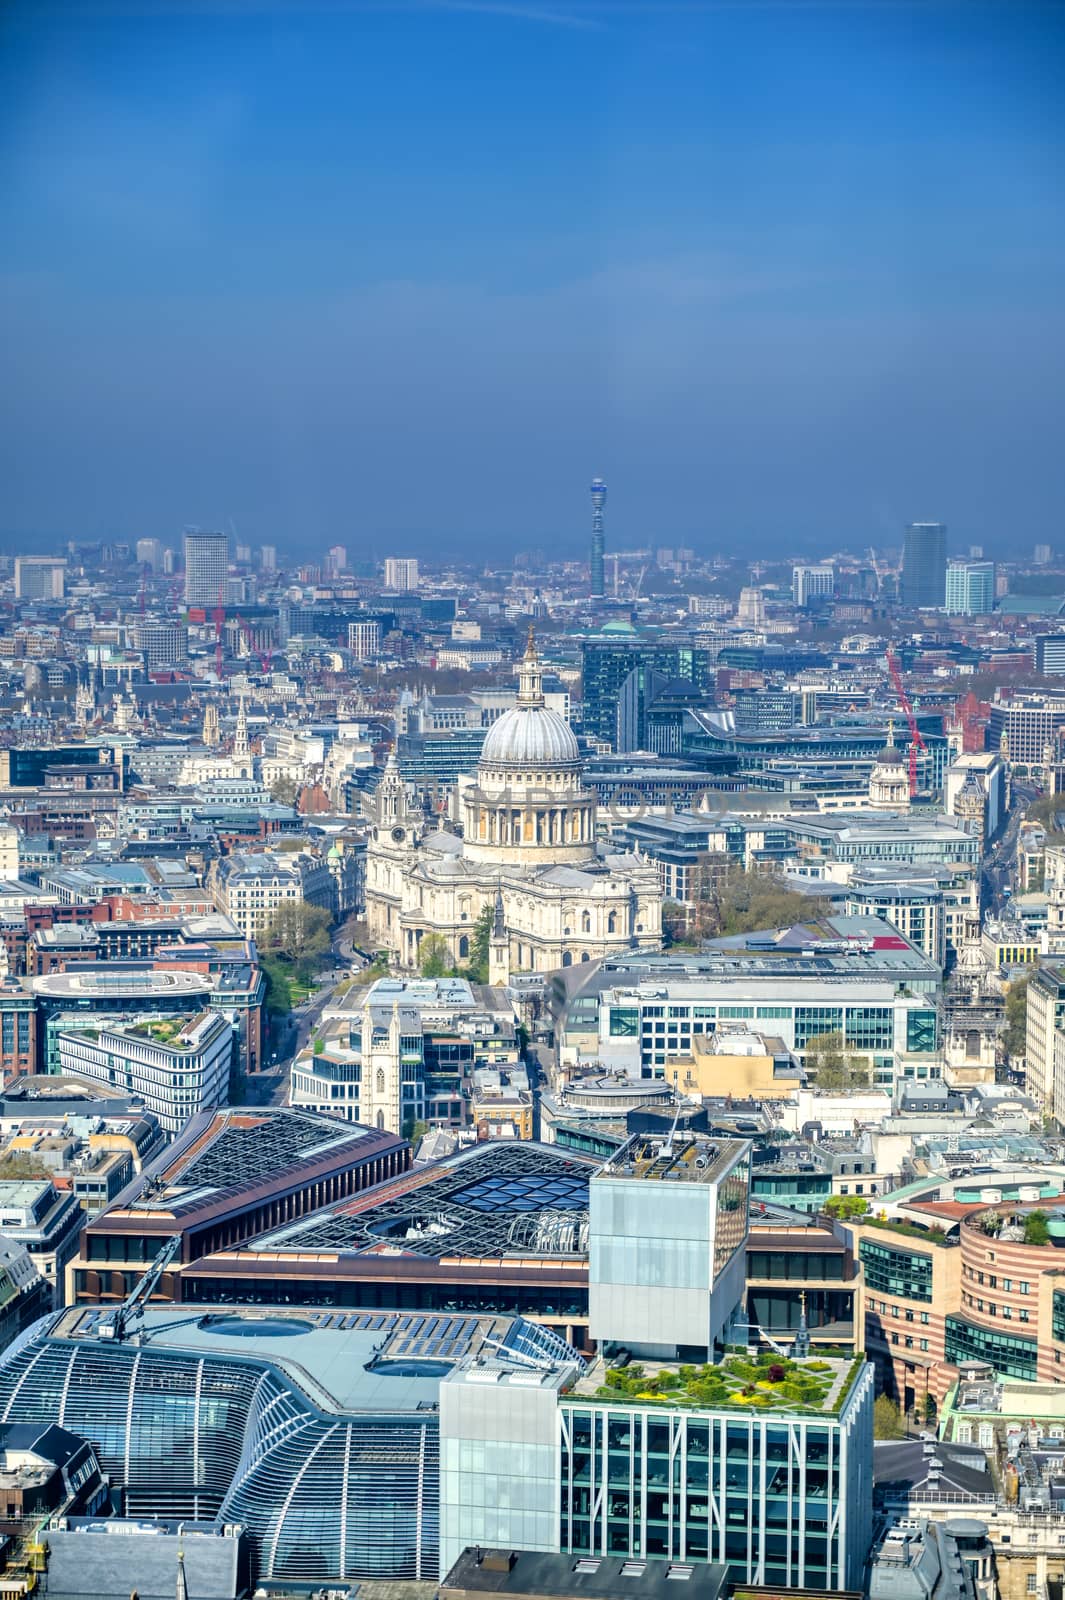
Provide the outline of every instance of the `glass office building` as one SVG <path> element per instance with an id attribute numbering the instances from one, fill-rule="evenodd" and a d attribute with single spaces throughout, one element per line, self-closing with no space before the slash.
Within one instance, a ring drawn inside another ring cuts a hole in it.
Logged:
<path id="1" fill-rule="evenodd" d="M 486 1356 L 505 1371 L 509 1362 L 584 1365 L 554 1333 L 521 1319 L 373 1314 L 202 1312 L 171 1307 L 149 1310 L 137 1344 L 100 1336 L 109 1313 L 95 1308 L 69 1310 L 39 1322 L 0 1357 L 0 1417 L 3 1423 L 55 1423 L 93 1443 L 122 1514 L 134 1518 L 172 1518 L 244 1524 L 250 1536 L 255 1580 L 438 1579 L 440 1550 L 438 1398 L 441 1378 L 458 1362 Z"/>

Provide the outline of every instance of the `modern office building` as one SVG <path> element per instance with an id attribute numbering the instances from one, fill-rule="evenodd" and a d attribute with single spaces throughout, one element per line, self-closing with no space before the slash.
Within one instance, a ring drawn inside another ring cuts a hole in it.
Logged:
<path id="1" fill-rule="evenodd" d="M 348 570 L 348 553 L 346 545 L 336 544 L 328 549 L 326 559 L 326 572 L 329 577 L 336 577 Z"/>
<path id="2" fill-rule="evenodd" d="M 172 1518 L 212 1523 L 217 1531 L 242 1523 L 249 1538 L 254 1581 L 436 1580 L 441 1572 L 439 1395 L 441 1376 L 460 1364 L 502 1377 L 546 1368 L 571 1374 L 584 1364 L 554 1334 L 522 1320 L 401 1314 L 249 1313 L 240 1308 L 217 1314 L 148 1308 L 135 1340 L 108 1336 L 108 1313 L 78 1308 L 38 1325 L 0 1360 L 0 1412 L 7 1423 L 57 1423 L 93 1446 L 128 1519 Z"/>
<path id="3" fill-rule="evenodd" d="M 259 1231 L 258 1236 L 196 1256 L 174 1279 L 173 1294 L 185 1304 L 315 1305 L 372 1310 L 394 1306 L 418 1312 L 490 1313 L 527 1316 L 550 1327 L 578 1347 L 587 1347 L 589 1184 L 600 1160 L 531 1142 L 486 1141 L 440 1161 L 406 1171 L 402 1166 L 378 1188 L 342 1199 L 314 1215 Z"/>
<path id="4" fill-rule="evenodd" d="M 592 515 L 592 532 L 590 556 L 590 591 L 593 598 L 602 598 L 605 592 L 604 573 L 604 553 L 605 547 L 603 514 L 607 493 L 605 482 L 600 478 L 594 478 L 591 487 Z"/>
<path id="5" fill-rule="evenodd" d="M 265 544 L 260 547 L 259 556 L 260 568 L 265 573 L 273 573 L 277 567 L 277 550 L 275 545 Z"/>
<path id="6" fill-rule="evenodd" d="M 602 1353 L 610 1358 L 621 1348 L 638 1358 L 692 1361 L 712 1360 L 736 1321 L 744 1292 L 751 1147 L 742 1140 L 716 1140 L 693 1134 L 666 1139 L 635 1134 L 596 1174 L 591 1183 L 589 1229 L 589 1331 Z"/>
<path id="7" fill-rule="evenodd" d="M 49 557 L 17 556 L 15 560 L 15 598 L 19 600 L 38 601 L 60 600 L 64 597 L 66 568 L 66 559 Z"/>
<path id="8" fill-rule="evenodd" d="M 1046 746 L 1056 749 L 1060 735 L 1065 726 L 1065 695 L 1033 692 L 1014 694 L 999 689 L 992 700 L 987 733 L 988 748 L 1001 751 L 1015 772 L 1043 774 Z"/>
<path id="9" fill-rule="evenodd" d="M 873 1083 L 887 1088 L 903 1077 L 928 1078 L 939 1074 L 939 966 L 877 918 L 825 918 L 824 931 L 838 937 L 788 938 L 713 948 L 703 954 L 606 960 L 570 1003 L 561 1043 L 566 1052 L 572 1036 L 594 1035 L 590 1045 L 604 1066 L 637 1077 L 667 1077 L 673 1058 L 691 1056 L 693 1036 L 744 1025 L 772 1032 L 789 1052 L 802 1056 L 812 1038 L 827 1033 L 842 1033 L 846 1048 L 869 1058 Z"/>
<path id="10" fill-rule="evenodd" d="M 59 1065 L 61 1073 L 84 1078 L 139 1098 L 170 1135 L 177 1135 L 194 1114 L 226 1104 L 236 1052 L 233 1026 L 216 1011 L 206 1010 L 187 1021 L 174 1017 L 143 1015 L 126 1027 L 63 1031 L 58 1034 Z"/>
<path id="11" fill-rule="evenodd" d="M 829 562 L 809 565 L 795 565 L 792 570 L 792 598 L 796 607 L 803 609 L 820 600 L 830 599 L 834 593 L 835 583 L 835 569 Z"/>
<path id="12" fill-rule="evenodd" d="M 360 662 L 371 660 L 380 652 L 381 636 L 380 622 L 375 619 L 370 620 L 350 622 L 348 626 L 348 647 Z"/>
<path id="13" fill-rule="evenodd" d="M 950 614 L 969 616 L 987 616 L 993 611 L 995 599 L 995 564 L 991 562 L 970 562 L 952 562 L 947 566 L 945 585 L 945 610 Z"/>
<path id="14" fill-rule="evenodd" d="M 747 1233 L 747 1151 L 743 1142 L 641 1137 L 623 1148 L 593 1180 L 589 1293 L 601 1352 L 589 1367 L 549 1363 L 485 1372 L 467 1362 L 452 1369 L 440 1386 L 441 1568 L 446 1572 L 467 1545 L 568 1553 L 576 1563 L 623 1556 L 639 1580 L 647 1557 L 682 1563 L 724 1562 L 732 1582 L 833 1592 L 859 1588 L 872 1532 L 872 1370 L 863 1358 L 814 1364 L 781 1354 L 753 1364 L 733 1355 L 705 1365 L 707 1352 L 730 1324 L 742 1289 L 743 1244 Z M 641 1354 L 674 1343 L 681 1362 Z"/>
<path id="15" fill-rule="evenodd" d="M 946 525 L 938 522 L 924 522 L 909 524 L 905 530 L 900 589 L 900 601 L 905 606 L 916 608 L 940 608 L 944 606 L 947 562 L 946 553 Z"/>
<path id="16" fill-rule="evenodd" d="M 713 685 L 714 669 L 713 653 L 708 646 L 692 638 L 681 641 L 639 637 L 590 638 L 582 645 L 583 731 L 621 750 L 646 749 L 646 734 L 638 712 L 648 699 L 648 683 L 640 681 L 655 673 L 661 681 L 685 679 L 696 697 L 704 696 Z M 623 690 L 627 690 L 627 703 L 622 707 Z"/>
<path id="17" fill-rule="evenodd" d="M 78 1258 L 70 1264 L 70 1301 L 94 1305 L 122 1302 L 168 1239 L 180 1235 L 182 1248 L 157 1287 L 157 1299 L 180 1300 L 184 1268 L 219 1250 L 232 1251 L 247 1239 L 290 1223 L 407 1170 L 410 1147 L 392 1135 L 285 1108 L 233 1108 L 194 1115 L 173 1144 L 148 1165 L 103 1213 L 87 1224 Z M 304 1294 L 297 1303 L 324 1303 Z"/>
<path id="18" fill-rule="evenodd" d="M 1034 669 L 1039 673 L 1050 676 L 1065 675 L 1065 633 L 1036 635 L 1032 642 Z"/>
<path id="19" fill-rule="evenodd" d="M 186 531 L 184 535 L 184 553 L 185 569 L 184 596 L 186 605 L 209 609 L 225 602 L 229 555 L 229 542 L 226 534 Z"/>
<path id="20" fill-rule="evenodd" d="M 416 558 L 388 557 L 384 564 L 384 586 L 386 590 L 395 593 L 412 592 L 418 588 L 419 580 L 419 564 Z"/>

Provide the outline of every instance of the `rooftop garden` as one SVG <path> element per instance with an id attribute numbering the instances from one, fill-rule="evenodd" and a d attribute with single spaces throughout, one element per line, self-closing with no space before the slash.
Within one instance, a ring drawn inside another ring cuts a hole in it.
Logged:
<path id="1" fill-rule="evenodd" d="M 137 1023 L 128 1030 L 131 1034 L 152 1040 L 161 1044 L 178 1048 L 185 1048 L 185 1043 L 179 1037 L 188 1019 L 183 1016 L 178 1017 L 146 1020 Z"/>
<path id="2" fill-rule="evenodd" d="M 856 1220 L 862 1225 L 887 1231 L 927 1243 L 941 1245 L 949 1242 L 945 1231 L 941 1226 L 934 1224 L 925 1226 L 903 1219 L 875 1216 L 866 1216 Z"/>
<path id="3" fill-rule="evenodd" d="M 718 1364 L 648 1367 L 639 1363 L 605 1369 L 604 1380 L 595 1390 L 596 1398 L 712 1408 L 731 1407 L 760 1410 L 838 1410 L 851 1387 L 856 1370 L 865 1360 L 860 1357 L 842 1374 L 839 1365 L 815 1359 L 799 1361 L 785 1355 L 766 1352 L 753 1359 L 736 1354 L 728 1355 Z"/>

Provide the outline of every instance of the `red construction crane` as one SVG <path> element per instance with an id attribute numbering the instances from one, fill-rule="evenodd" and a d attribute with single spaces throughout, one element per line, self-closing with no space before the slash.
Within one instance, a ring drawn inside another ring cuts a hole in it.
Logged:
<path id="1" fill-rule="evenodd" d="M 900 707 L 904 713 L 908 723 L 911 738 L 909 748 L 909 791 L 912 799 L 917 793 L 917 770 L 918 750 L 927 751 L 927 747 L 916 722 L 911 703 L 902 679 L 899 660 L 893 649 L 889 648 L 886 654 L 887 665 Z"/>

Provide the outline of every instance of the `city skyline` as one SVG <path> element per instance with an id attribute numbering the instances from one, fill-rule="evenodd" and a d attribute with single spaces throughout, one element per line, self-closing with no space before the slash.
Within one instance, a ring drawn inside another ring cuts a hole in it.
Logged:
<path id="1" fill-rule="evenodd" d="M 607 548 L 679 543 L 709 554 L 742 541 L 768 555 L 897 542 L 906 523 L 935 517 L 992 556 L 1056 536 L 1064 504 L 1059 466 L 1062 224 L 1061 10 L 1037 5 L 719 5 L 654 12 L 618 5 L 510 6 L 113 6 L 7 6 L 0 26 L 5 184 L 11 228 L 4 273 L 3 548 L 46 554 L 68 539 L 179 537 L 183 525 L 236 526 L 243 541 L 319 549 L 334 543 L 479 558 L 560 538 L 588 548 L 587 482 L 597 472 L 612 486 Z"/>

